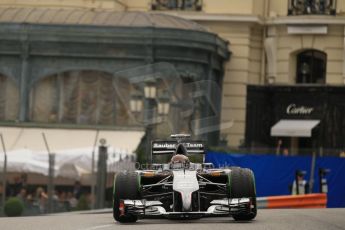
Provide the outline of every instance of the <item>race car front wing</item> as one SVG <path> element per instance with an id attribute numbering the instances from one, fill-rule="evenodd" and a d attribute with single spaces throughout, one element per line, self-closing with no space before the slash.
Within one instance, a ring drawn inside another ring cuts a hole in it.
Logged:
<path id="1" fill-rule="evenodd" d="M 158 217 L 160 216 L 170 218 L 190 218 L 195 217 L 218 216 L 227 216 L 235 214 L 246 213 L 250 212 L 253 207 L 252 203 L 251 198 L 234 198 L 232 199 L 225 199 L 213 200 L 207 210 L 207 211 L 180 212 L 167 212 L 160 201 L 133 200 L 121 200 L 120 204 L 121 210 L 123 214 L 129 214 L 136 215 L 142 217 Z"/>

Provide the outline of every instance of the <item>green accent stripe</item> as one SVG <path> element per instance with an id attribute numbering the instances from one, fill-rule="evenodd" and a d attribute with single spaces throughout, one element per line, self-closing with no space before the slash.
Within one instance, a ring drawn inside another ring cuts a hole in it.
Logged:
<path id="1" fill-rule="evenodd" d="M 138 173 L 136 173 L 137 175 L 138 189 L 139 194 L 140 193 L 141 187 L 141 175 Z"/>

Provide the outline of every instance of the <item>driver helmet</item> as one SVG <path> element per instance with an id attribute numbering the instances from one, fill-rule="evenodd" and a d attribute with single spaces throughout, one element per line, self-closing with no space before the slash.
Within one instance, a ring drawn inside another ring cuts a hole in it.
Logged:
<path id="1" fill-rule="evenodd" d="M 181 154 L 177 154 L 172 157 L 170 162 L 173 164 L 174 163 L 189 163 L 189 158 L 186 156 Z"/>

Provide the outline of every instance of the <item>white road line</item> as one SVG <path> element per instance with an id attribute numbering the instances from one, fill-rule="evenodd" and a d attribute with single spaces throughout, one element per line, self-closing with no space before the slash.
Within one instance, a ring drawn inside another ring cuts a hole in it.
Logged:
<path id="1" fill-rule="evenodd" d="M 104 225 L 96 226 L 84 229 L 82 230 L 93 230 L 106 228 L 114 225 L 112 224 L 106 224 L 108 225 Z"/>

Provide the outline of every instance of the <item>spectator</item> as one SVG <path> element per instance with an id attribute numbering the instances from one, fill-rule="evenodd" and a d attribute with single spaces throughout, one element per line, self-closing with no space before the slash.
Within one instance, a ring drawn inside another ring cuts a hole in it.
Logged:
<path id="1" fill-rule="evenodd" d="M 15 177 L 14 180 L 14 184 L 12 190 L 13 188 L 11 196 L 15 196 L 20 193 L 20 191 L 22 187 L 21 178 L 19 177 Z"/>
<path id="2" fill-rule="evenodd" d="M 35 204 L 35 203 L 34 199 L 33 194 L 29 193 L 26 198 L 27 202 L 27 206 L 29 210 L 30 209 L 34 210 Z"/>
<path id="3" fill-rule="evenodd" d="M 86 196 L 89 206 L 90 207 L 91 207 L 94 199 L 93 198 L 91 193 L 87 193 Z"/>
<path id="4" fill-rule="evenodd" d="M 48 197 L 43 188 L 42 187 L 38 187 L 36 190 L 35 202 L 36 204 L 39 208 L 40 213 L 45 213 L 46 209 L 46 205 Z"/>
<path id="5" fill-rule="evenodd" d="M 61 192 L 59 198 L 60 203 L 63 204 L 63 209 L 66 211 L 70 211 L 70 206 L 68 198 L 67 200 L 67 196 L 66 192 Z"/>
<path id="6" fill-rule="evenodd" d="M 16 197 L 23 203 L 24 207 L 27 207 L 28 205 L 27 194 L 27 190 L 24 188 L 22 188 L 19 193 L 18 193 Z"/>
<path id="7" fill-rule="evenodd" d="M 15 180 L 13 188 L 14 191 L 13 192 L 15 196 L 20 193 L 22 188 L 26 188 L 27 186 L 27 174 L 21 174 L 21 176 L 19 177 L 15 177 L 15 179 L 13 180 Z"/>
<path id="8" fill-rule="evenodd" d="M 3 186 L 4 185 L 0 184 L 0 205 L 2 208 L 2 204 L 1 201 L 2 203 L 3 190 Z"/>
<path id="9" fill-rule="evenodd" d="M 276 154 L 277 156 L 280 155 L 280 152 L 282 144 L 283 143 L 281 139 L 279 139 L 277 143 Z"/>
<path id="10" fill-rule="evenodd" d="M 59 194 L 57 190 L 54 190 L 53 198 L 53 202 L 56 202 L 54 201 L 58 202 L 59 200 Z"/>
<path id="11" fill-rule="evenodd" d="M 283 156 L 289 156 L 289 152 L 288 148 L 284 148 L 283 151 Z"/>
<path id="12" fill-rule="evenodd" d="M 54 193 L 52 197 L 53 207 L 52 207 L 55 213 L 56 212 L 57 212 L 61 210 L 62 208 L 62 206 L 59 201 L 59 194 L 57 190 L 54 190 Z"/>
<path id="13" fill-rule="evenodd" d="M 76 199 L 79 199 L 82 194 L 82 190 L 81 185 L 79 181 L 76 181 L 74 185 L 73 194 Z"/>
<path id="14" fill-rule="evenodd" d="M 70 210 L 75 210 L 77 206 L 78 202 L 78 201 L 75 196 L 72 196 L 74 195 L 70 192 L 68 192 L 67 195 L 67 199 L 69 203 Z"/>

